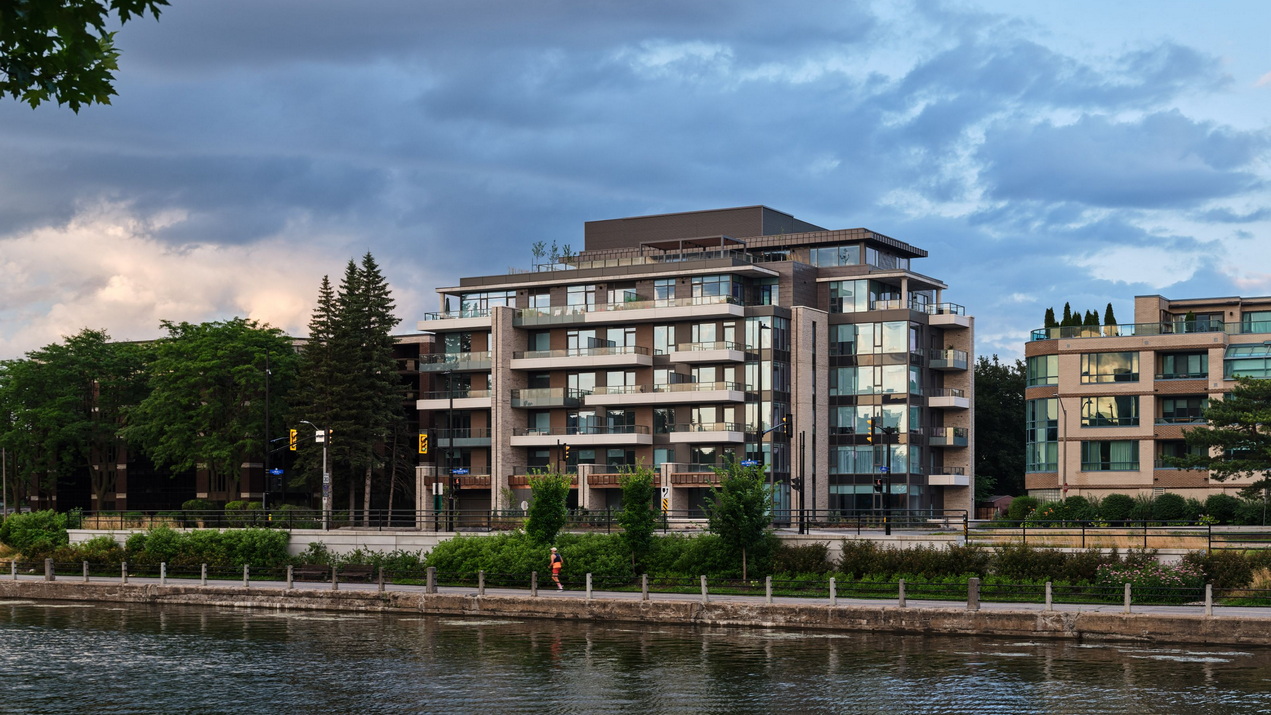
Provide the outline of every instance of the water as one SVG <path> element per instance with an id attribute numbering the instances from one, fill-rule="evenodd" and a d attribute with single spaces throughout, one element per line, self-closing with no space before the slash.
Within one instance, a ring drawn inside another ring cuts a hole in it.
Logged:
<path id="1" fill-rule="evenodd" d="M 480 619 L 7 601 L 0 603 L 0 712 L 191 713 L 505 713 L 971 713 L 1257 713 L 1271 711 L 1271 650 L 1224 647 L 1172 647 L 1029 642 L 981 638 L 932 637 Z"/>

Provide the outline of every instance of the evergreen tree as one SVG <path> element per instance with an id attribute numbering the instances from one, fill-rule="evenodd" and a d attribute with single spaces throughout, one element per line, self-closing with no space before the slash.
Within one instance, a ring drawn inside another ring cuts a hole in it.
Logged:
<path id="1" fill-rule="evenodd" d="M 1112 305 L 1109 301 L 1106 307 L 1104 314 L 1104 326 L 1113 326 L 1117 325 L 1116 317 L 1115 317 Z"/>
<path id="2" fill-rule="evenodd" d="M 1083 325 L 1088 327 L 1092 326 L 1097 328 L 1099 325 L 1099 318 L 1097 313 L 1092 310 L 1087 310 L 1085 314 Z"/>
<path id="3" fill-rule="evenodd" d="M 1058 324 L 1055 317 L 1055 313 L 1053 307 L 1048 307 L 1045 312 L 1044 323 L 1044 327 L 1048 329 L 1058 327 Z"/>
<path id="4" fill-rule="evenodd" d="M 1069 302 L 1065 302 L 1063 311 L 1062 322 L 1059 324 L 1064 327 L 1072 326 L 1072 320 L 1073 316 Z"/>
<path id="5" fill-rule="evenodd" d="M 336 312 L 335 295 L 328 276 L 324 276 L 320 285 L 318 301 L 308 325 L 309 337 L 300 355 L 297 385 L 288 422 L 291 427 L 299 432 L 296 459 L 293 463 L 293 474 L 288 482 L 291 486 L 305 488 L 311 493 L 317 492 L 321 483 L 321 447 L 317 445 L 309 432 L 312 428 L 301 424 L 302 419 L 326 431 L 341 421 L 339 396 L 347 392 L 347 374 L 337 357 L 333 338 L 335 330 Z"/>

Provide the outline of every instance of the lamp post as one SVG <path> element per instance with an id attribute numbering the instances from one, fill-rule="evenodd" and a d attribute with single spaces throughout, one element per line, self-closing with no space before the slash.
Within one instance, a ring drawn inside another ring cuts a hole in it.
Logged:
<path id="1" fill-rule="evenodd" d="M 884 436 L 883 441 L 885 456 L 884 472 L 886 476 L 885 490 L 883 496 L 883 510 L 885 535 L 891 535 L 890 507 L 892 488 L 892 476 L 891 472 L 892 462 L 892 446 L 894 438 L 898 431 L 896 427 L 884 425 L 881 429 Z"/>
<path id="2" fill-rule="evenodd" d="M 331 510 L 331 476 L 328 470 L 328 459 L 329 431 L 318 428 L 313 422 L 300 419 L 300 423 L 310 425 L 315 431 L 316 435 L 322 437 L 323 452 L 322 463 L 322 529 L 326 530 L 330 528 Z"/>
<path id="3" fill-rule="evenodd" d="M 447 435 L 445 456 L 446 474 L 447 483 L 449 487 L 448 522 L 449 530 L 454 531 L 456 525 L 455 512 L 457 503 L 455 478 L 453 474 L 453 454 L 454 444 L 453 413 L 454 407 L 453 370 L 446 370 L 441 374 L 445 375 L 448 400 L 447 421 Z"/>
<path id="4" fill-rule="evenodd" d="M 1057 391 L 1056 399 L 1060 414 L 1060 418 L 1059 427 L 1057 431 L 1058 447 L 1058 468 L 1060 473 L 1061 493 L 1061 498 L 1065 498 L 1068 490 L 1066 468 L 1066 439 L 1067 426 L 1066 409 L 1064 405 L 1062 396 Z"/>

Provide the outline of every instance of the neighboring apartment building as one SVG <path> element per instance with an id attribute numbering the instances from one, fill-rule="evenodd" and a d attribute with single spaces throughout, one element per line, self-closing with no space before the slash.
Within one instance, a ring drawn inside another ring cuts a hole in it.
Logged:
<path id="1" fill-rule="evenodd" d="M 419 370 L 433 378 L 419 401 L 421 427 L 429 428 L 431 462 L 419 470 L 420 509 L 513 509 L 528 497 L 528 475 L 554 466 L 576 478 L 570 505 L 599 510 L 619 505 L 621 471 L 639 463 L 656 469 L 663 507 L 673 513 L 698 512 L 721 464 L 752 459 L 767 466 L 779 518 L 790 509 L 878 509 L 888 465 L 893 508 L 970 509 L 973 503 L 973 321 L 960 306 L 944 301 L 945 284 L 909 268 L 926 251 L 866 229 L 826 230 L 764 206 L 747 207 L 587 222 L 583 252 L 533 267 L 532 271 L 460 279 L 457 285 L 439 288 L 442 312 L 427 315 L 418 328 L 435 333 L 436 354 L 424 357 Z"/>
<path id="2" fill-rule="evenodd" d="M 1188 425 L 1201 424 L 1207 403 L 1230 389 L 1236 376 L 1271 378 L 1271 297 L 1172 300 L 1155 295 L 1135 297 L 1134 324 L 1096 327 L 1067 327 L 1034 330 L 1025 350 L 1027 364 L 1026 411 L 1027 431 L 1026 486 L 1029 494 L 1046 500 L 1076 495 L 1101 497 L 1111 493 L 1152 494 L 1167 491 L 1202 500 L 1212 493 L 1237 491 L 1251 480 L 1210 481 L 1207 471 L 1181 470 L 1166 466 L 1164 458 L 1186 454 L 1184 433 Z"/>

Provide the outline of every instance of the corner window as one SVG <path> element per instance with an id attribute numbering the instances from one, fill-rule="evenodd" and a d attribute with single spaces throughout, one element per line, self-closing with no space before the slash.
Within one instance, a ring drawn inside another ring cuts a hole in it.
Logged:
<path id="1" fill-rule="evenodd" d="M 1081 384 L 1124 382 L 1137 382 L 1139 378 L 1139 356 L 1137 352 L 1113 352 L 1109 353 L 1087 353 L 1081 355 Z"/>
<path id="2" fill-rule="evenodd" d="M 1058 384 L 1058 355 L 1044 355 L 1027 358 L 1027 386 L 1054 385 Z"/>

